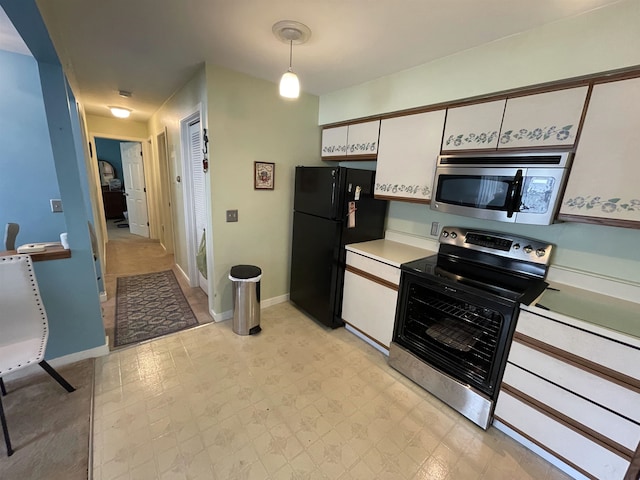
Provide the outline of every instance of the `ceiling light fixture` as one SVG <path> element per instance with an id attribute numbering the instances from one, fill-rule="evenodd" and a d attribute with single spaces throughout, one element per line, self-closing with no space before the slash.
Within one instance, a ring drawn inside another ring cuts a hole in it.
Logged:
<path id="1" fill-rule="evenodd" d="M 279 86 L 280 95 L 285 98 L 295 99 L 299 97 L 300 87 L 299 79 L 292 69 L 292 48 L 293 44 L 303 44 L 311 37 L 311 30 L 305 25 L 297 21 L 283 20 L 273 25 L 272 30 L 275 36 L 284 43 L 288 43 L 290 47 L 289 69 L 282 75 Z"/>
<path id="2" fill-rule="evenodd" d="M 126 108 L 122 107 L 110 106 L 109 108 L 112 114 L 113 115 L 118 118 L 126 118 L 130 117 L 131 109 Z"/>

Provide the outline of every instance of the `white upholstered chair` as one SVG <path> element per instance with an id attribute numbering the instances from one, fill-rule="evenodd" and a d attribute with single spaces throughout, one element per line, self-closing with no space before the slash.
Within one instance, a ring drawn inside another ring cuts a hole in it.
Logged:
<path id="1" fill-rule="evenodd" d="M 33 364 L 38 364 L 62 386 L 69 392 L 76 390 L 50 366 L 44 359 L 48 336 L 48 322 L 46 312 L 40 296 L 38 285 L 29 255 L 16 255 L 0 257 L 0 387 L 3 396 L 7 393 L 2 377 Z M 0 417 L 8 455 L 13 454 L 1 397 L 0 398 Z"/>

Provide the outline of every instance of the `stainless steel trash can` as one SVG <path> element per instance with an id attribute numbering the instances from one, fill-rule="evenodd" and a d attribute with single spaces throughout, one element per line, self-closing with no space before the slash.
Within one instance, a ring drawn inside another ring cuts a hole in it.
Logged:
<path id="1" fill-rule="evenodd" d="M 233 281 L 233 332 L 239 335 L 249 335 L 261 332 L 260 321 L 260 290 L 261 270 L 259 267 L 251 265 L 235 265 L 230 270 L 229 279 Z"/>

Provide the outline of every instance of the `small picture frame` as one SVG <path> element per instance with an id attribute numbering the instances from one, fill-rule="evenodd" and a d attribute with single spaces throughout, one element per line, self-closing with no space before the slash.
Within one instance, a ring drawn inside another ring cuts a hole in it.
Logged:
<path id="1" fill-rule="evenodd" d="M 259 190 L 274 190 L 275 163 L 263 162 L 254 162 L 254 189 Z"/>

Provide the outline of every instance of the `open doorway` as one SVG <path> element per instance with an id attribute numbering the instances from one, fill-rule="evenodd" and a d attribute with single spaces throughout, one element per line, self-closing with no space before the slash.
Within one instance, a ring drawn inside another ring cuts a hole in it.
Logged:
<path id="1" fill-rule="evenodd" d="M 95 136 L 94 141 L 100 176 L 105 218 L 109 238 L 119 237 L 120 238 L 132 235 L 149 238 L 149 231 L 148 212 L 142 151 L 143 147 L 141 142 Z"/>

